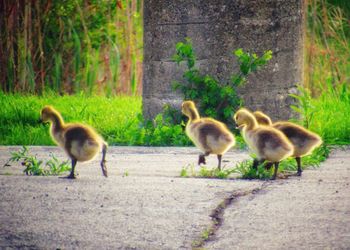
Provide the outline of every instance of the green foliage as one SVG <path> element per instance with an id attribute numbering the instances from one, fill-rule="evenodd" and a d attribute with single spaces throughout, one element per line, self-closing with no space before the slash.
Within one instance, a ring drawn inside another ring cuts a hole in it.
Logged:
<path id="1" fill-rule="evenodd" d="M 63 173 L 71 170 L 71 166 L 70 166 L 68 161 L 60 162 L 53 154 L 49 155 L 52 157 L 45 163 L 45 168 L 43 165 L 43 161 L 36 158 L 36 156 L 29 155 L 28 147 L 22 145 L 22 149 L 18 151 L 11 152 L 11 156 L 5 166 L 10 166 L 9 162 L 16 162 L 21 161 L 21 164 L 26 168 L 22 171 L 27 175 L 43 176 L 54 175 L 59 175 Z"/>
<path id="2" fill-rule="evenodd" d="M 317 148 L 315 149 L 312 154 L 302 157 L 302 168 L 304 169 L 307 167 L 319 167 L 321 162 L 325 161 L 328 157 L 330 152 L 330 148 L 331 147 L 324 144 Z M 297 165 L 295 159 L 291 158 L 289 158 L 281 162 L 279 167 L 280 171 L 293 171 L 293 172 L 297 171 Z"/>
<path id="3" fill-rule="evenodd" d="M 307 1 L 306 24 L 307 24 L 305 44 L 306 57 L 305 70 L 305 79 L 304 86 L 308 88 L 313 96 L 319 96 L 322 92 L 322 88 L 326 87 L 328 81 L 330 78 L 334 87 L 345 83 L 350 84 L 349 74 L 350 70 L 350 55 L 349 51 L 350 45 L 350 1 L 334 0 L 325 0 L 323 1 Z"/>
<path id="4" fill-rule="evenodd" d="M 264 166 L 265 163 L 260 164 L 257 169 L 258 170 L 253 169 L 253 160 L 250 159 L 237 163 L 233 170 L 237 173 L 240 174 L 243 179 L 269 179 L 273 176 L 274 166 L 272 166 L 270 170 L 265 169 Z M 330 147 L 324 144 L 313 151 L 313 153 L 309 155 L 302 158 L 302 168 L 305 169 L 309 167 L 319 167 L 321 162 L 325 161 L 327 159 L 330 152 Z M 289 158 L 281 162 L 280 161 L 278 172 L 292 172 L 292 174 L 296 173 L 297 167 L 296 160 L 293 158 Z"/>
<path id="5" fill-rule="evenodd" d="M 139 124 L 137 128 L 128 132 L 130 136 L 130 142 L 132 145 L 163 146 L 169 145 L 186 146 L 191 144 L 183 130 L 183 126 L 180 124 L 173 124 L 172 119 L 168 116 L 163 115 L 165 114 L 159 113 L 153 121 L 149 120 L 145 120 L 141 114 L 137 116 Z"/>
<path id="6" fill-rule="evenodd" d="M 143 36 L 143 12 L 141 6 L 142 0 L 91 1 L 75 0 L 30 1 L 25 4 L 18 4 L 18 1 L 4 0 L 5 8 L 0 18 L 1 27 L 0 32 L 1 48 L 0 61 L 5 61 L 6 71 L 0 75 L 0 88 L 6 92 L 20 92 L 41 93 L 50 89 L 60 93 L 78 93 L 83 92 L 87 94 L 100 93 L 110 95 L 118 93 L 134 94 L 138 91 L 137 87 L 141 80 L 141 71 Z M 12 22 L 7 22 L 7 17 L 13 13 L 17 13 L 13 18 Z M 16 23 L 15 27 L 11 23 Z"/>
<path id="7" fill-rule="evenodd" d="M 201 166 L 199 170 L 200 171 L 196 171 L 194 165 L 188 165 L 182 168 L 180 174 L 181 177 L 191 177 L 214 178 L 225 179 L 235 177 L 238 173 L 239 178 L 248 179 L 261 179 L 265 180 L 269 179 L 273 176 L 274 170 L 274 165 L 269 170 L 264 167 L 265 163 L 260 164 L 255 170 L 253 167 L 253 159 L 249 159 L 236 163 L 236 166 L 225 168 L 219 171 L 216 167 L 213 168 Z M 306 156 L 302 158 L 302 168 L 304 169 L 310 167 L 319 167 L 320 163 L 326 160 L 330 152 L 330 147 L 324 144 L 313 151 L 311 155 Z M 295 174 L 297 170 L 297 166 L 295 158 L 288 158 L 280 163 L 278 171 L 280 173 L 292 172 L 292 174 Z"/>
<path id="8" fill-rule="evenodd" d="M 322 91 L 320 96 L 312 98 L 309 93 L 308 89 L 299 87 L 300 95 L 291 95 L 297 100 L 298 105 L 292 108 L 301 115 L 304 125 L 321 136 L 326 144 L 331 144 L 346 145 L 350 144 L 350 98 L 350 89 L 349 85 L 345 83 L 334 86 L 330 77 L 327 81 L 325 86 L 321 88 Z"/>
<path id="9" fill-rule="evenodd" d="M 68 95 L 58 96 L 57 94 L 47 93 L 41 96 L 13 94 L 6 95 L 0 92 L 0 145 L 55 145 L 50 136 L 48 124 L 39 123 L 40 113 L 41 109 L 46 105 L 51 105 L 61 112 L 65 122 L 79 122 L 87 124 L 93 127 L 107 140 L 110 145 L 130 145 L 130 135 L 129 131 L 134 129 L 137 134 L 138 123 L 137 116 L 141 111 L 141 98 L 136 96 L 134 97 L 128 97 L 122 96 L 107 98 L 99 96 L 92 96 L 88 97 L 84 95 L 66 96 Z"/>
<path id="10" fill-rule="evenodd" d="M 290 96 L 296 99 L 298 104 L 299 105 L 292 105 L 291 108 L 302 116 L 301 118 L 303 122 L 303 126 L 309 129 L 309 125 L 312 121 L 313 116 L 314 112 L 314 108 L 311 103 L 312 102 L 312 98 L 310 92 L 306 89 L 300 86 L 298 86 L 299 95 L 294 94 L 290 94 Z"/>
<path id="11" fill-rule="evenodd" d="M 188 177 L 188 171 L 186 167 L 184 167 L 181 169 L 180 176 L 181 177 Z"/>
<path id="12" fill-rule="evenodd" d="M 235 167 L 234 168 L 235 172 L 240 174 L 243 179 L 270 179 L 272 176 L 273 166 L 270 170 L 266 170 L 264 167 L 264 166 L 265 163 L 260 164 L 255 170 L 252 166 L 253 166 L 253 160 L 244 160 L 244 161 L 237 163 Z"/>
<path id="13" fill-rule="evenodd" d="M 173 56 L 173 60 L 179 64 L 186 61 L 187 69 L 183 75 L 185 82 L 175 82 L 173 86 L 175 90 L 180 90 L 183 94 L 185 99 L 195 101 L 199 107 L 200 113 L 207 116 L 226 122 L 226 123 L 231 122 L 231 117 L 233 113 L 242 103 L 242 102 L 237 93 L 237 87 L 245 83 L 248 75 L 264 66 L 272 57 L 272 51 L 267 51 L 260 57 L 253 53 L 253 54 L 245 52 L 241 49 L 236 50 L 234 53 L 239 64 L 240 72 L 231 76 L 231 82 L 222 83 L 210 75 L 202 74 L 196 66 L 196 59 L 190 39 L 186 39 L 186 42 L 180 42 L 176 44 L 176 54 Z"/>
<path id="14" fill-rule="evenodd" d="M 65 122 L 79 122 L 87 124 L 95 128 L 105 139 L 111 145 L 144 145 L 155 146 L 176 145 L 181 146 L 190 145 L 190 142 L 184 132 L 182 123 L 173 124 L 173 120 L 176 116 L 175 111 L 166 108 L 164 114 L 160 114 L 152 121 L 145 121 L 141 113 L 141 98 L 137 96 L 129 97 L 121 96 L 108 98 L 97 96 L 73 95 L 75 96 L 60 96 L 48 93 L 40 97 L 31 95 L 24 96 L 18 94 L 10 95 L 6 95 L 0 92 L 0 137 L 0 145 L 55 145 L 50 136 L 49 127 L 39 122 L 40 114 L 40 110 L 46 105 L 51 105 L 61 112 Z M 176 117 L 181 121 L 181 117 Z"/>
<path id="15" fill-rule="evenodd" d="M 231 168 L 225 169 L 224 167 L 220 170 L 216 167 L 199 166 L 201 167 L 197 173 L 193 164 L 192 165 L 188 165 L 182 168 L 180 172 L 180 176 L 183 177 L 191 177 L 210 178 L 214 178 L 225 179 L 229 178 L 232 173 L 235 173 L 235 169 Z"/>

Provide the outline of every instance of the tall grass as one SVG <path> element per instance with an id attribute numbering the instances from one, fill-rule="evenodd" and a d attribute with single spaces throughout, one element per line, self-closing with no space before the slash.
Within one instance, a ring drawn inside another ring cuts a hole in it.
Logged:
<path id="1" fill-rule="evenodd" d="M 350 2 L 337 0 L 308 0 L 306 39 L 305 80 L 303 88 L 300 88 L 300 96 L 295 96 L 299 101 L 299 107 L 295 108 L 302 116 L 304 124 L 303 125 L 320 134 L 326 143 L 331 144 L 350 144 L 350 40 Z"/>
<path id="2" fill-rule="evenodd" d="M 36 1 L 0 0 L 0 55 L 0 89 L 5 92 L 43 93 L 49 89 L 62 93 L 68 93 L 105 94 L 109 96 L 119 94 L 140 94 L 142 77 L 143 7 L 143 0 L 126 0 L 108 1 L 69 0 L 65 1 L 53 0 Z"/>
<path id="3" fill-rule="evenodd" d="M 350 85 L 346 84 L 341 84 L 336 87 L 333 86 L 331 80 L 328 80 L 327 85 L 321 89 L 321 94 L 318 98 L 310 100 L 311 106 L 313 113 L 312 119 L 310 124 L 310 128 L 315 131 L 319 133 L 325 141 L 330 144 L 350 144 Z"/>
<path id="4" fill-rule="evenodd" d="M 307 0 L 307 21 L 305 55 L 305 77 L 304 86 L 311 91 L 312 96 L 317 96 L 321 94 L 324 88 L 328 88 L 329 82 L 334 88 L 338 85 L 346 84 L 350 85 L 350 21 L 350 1 L 328 0 Z"/>

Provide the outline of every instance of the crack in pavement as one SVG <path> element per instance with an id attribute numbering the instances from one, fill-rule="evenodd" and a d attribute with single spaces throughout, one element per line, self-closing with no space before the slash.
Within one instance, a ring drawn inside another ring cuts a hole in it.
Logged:
<path id="1" fill-rule="evenodd" d="M 232 191 L 232 193 L 221 202 L 219 204 L 215 209 L 213 209 L 209 216 L 211 217 L 212 223 L 205 230 L 201 232 L 201 235 L 197 239 L 192 242 L 192 249 L 203 249 L 204 245 L 208 242 L 214 240 L 217 230 L 223 225 L 224 219 L 223 217 L 226 209 L 227 208 L 240 198 L 249 195 L 253 194 L 254 195 L 258 194 L 274 183 L 270 181 L 264 181 L 261 186 L 247 191 Z"/>

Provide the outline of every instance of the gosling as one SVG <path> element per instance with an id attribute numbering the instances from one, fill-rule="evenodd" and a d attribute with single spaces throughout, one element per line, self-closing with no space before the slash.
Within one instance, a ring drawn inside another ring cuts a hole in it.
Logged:
<path id="1" fill-rule="evenodd" d="M 107 143 L 103 140 L 101 136 L 94 131 L 94 129 L 85 125 L 77 123 L 65 123 L 60 113 L 50 106 L 45 106 L 41 111 L 41 121 L 45 123 L 50 121 L 50 133 L 52 138 L 59 146 L 63 148 L 71 159 L 72 167 L 71 171 L 67 178 L 72 179 L 76 178 L 74 170 L 77 163 L 77 161 L 83 162 L 92 160 L 96 156 L 98 152 L 102 150 L 102 159 L 100 164 L 101 166 L 102 172 L 105 177 L 108 177 L 105 158 L 107 149 Z"/>
<path id="2" fill-rule="evenodd" d="M 254 114 L 259 124 L 262 125 L 271 126 L 279 130 L 284 133 L 293 145 L 294 147 L 294 154 L 292 155 L 296 160 L 298 169 L 296 174 L 301 177 L 302 174 L 301 157 L 312 153 L 313 150 L 322 144 L 322 139 L 316 134 L 308 130 L 303 127 L 293 123 L 289 122 L 282 121 L 273 123 L 272 122 L 269 116 L 260 111 L 256 111 Z"/>
<path id="3" fill-rule="evenodd" d="M 274 174 L 272 178 L 273 180 L 276 179 L 279 163 L 281 161 L 292 155 L 294 150 L 293 145 L 289 141 L 287 137 L 280 131 L 272 127 L 266 126 L 259 126 L 253 114 L 246 109 L 242 108 L 237 111 L 233 117 L 241 132 L 245 141 L 248 145 L 252 152 L 256 154 L 257 158 L 254 161 L 253 167 L 256 168 L 261 163 L 268 161 L 271 165 L 274 164 Z"/>
<path id="4" fill-rule="evenodd" d="M 211 154 L 216 154 L 218 161 L 218 169 L 221 170 L 221 165 L 222 155 L 226 153 L 229 149 L 235 145 L 235 139 L 233 135 L 224 124 L 216 120 L 209 118 L 201 118 L 193 101 L 184 101 L 182 104 L 182 113 L 188 117 L 189 119 L 186 126 L 186 134 L 192 141 L 203 153 L 199 155 L 198 164 L 199 166 L 201 163 L 206 164 L 205 157 Z"/>

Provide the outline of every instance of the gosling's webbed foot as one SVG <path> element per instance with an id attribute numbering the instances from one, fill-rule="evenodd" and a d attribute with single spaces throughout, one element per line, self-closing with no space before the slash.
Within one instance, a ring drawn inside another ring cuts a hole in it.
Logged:
<path id="1" fill-rule="evenodd" d="M 299 171 L 298 169 L 297 176 L 302 176 L 302 170 Z"/>
<path id="2" fill-rule="evenodd" d="M 198 164 L 199 166 L 202 162 L 205 166 L 206 162 L 205 157 L 204 155 L 199 155 Z"/>
<path id="3" fill-rule="evenodd" d="M 58 178 L 67 179 L 77 179 L 77 175 L 73 174 L 69 174 L 68 176 L 60 177 Z"/>
<path id="4" fill-rule="evenodd" d="M 106 161 L 104 160 L 102 161 L 101 162 L 101 166 L 102 172 L 105 177 L 108 177 L 108 174 L 106 164 L 105 165 Z"/>

